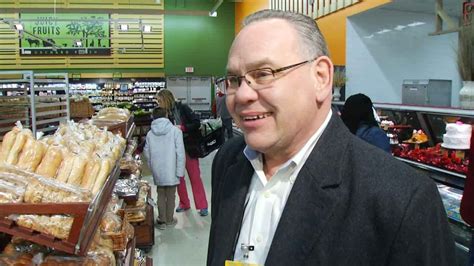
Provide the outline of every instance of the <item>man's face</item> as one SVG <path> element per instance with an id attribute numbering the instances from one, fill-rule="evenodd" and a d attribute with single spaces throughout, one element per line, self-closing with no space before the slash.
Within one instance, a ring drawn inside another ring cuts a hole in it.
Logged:
<path id="1" fill-rule="evenodd" d="M 292 154 L 301 148 L 317 128 L 316 117 L 318 113 L 318 105 L 316 99 L 318 84 L 318 80 L 315 76 L 316 63 L 313 62 L 275 74 L 275 79 L 272 83 L 257 91 L 251 88 L 244 80 L 235 93 L 227 96 L 227 106 L 233 118 L 243 131 L 247 144 L 254 149 L 271 156 L 279 153 Z M 292 26 L 279 18 L 253 23 L 245 27 L 236 38 L 230 51 L 227 68 L 228 74 L 243 75 L 248 71 L 267 67 L 276 69 L 304 61 L 313 59 L 302 55 L 300 40 Z"/>

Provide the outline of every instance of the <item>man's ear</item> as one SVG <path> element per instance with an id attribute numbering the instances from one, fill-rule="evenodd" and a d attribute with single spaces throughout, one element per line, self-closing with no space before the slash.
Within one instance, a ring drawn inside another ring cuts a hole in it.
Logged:
<path id="1" fill-rule="evenodd" d="M 315 80 L 314 87 L 315 85 L 316 93 L 317 97 L 316 98 L 317 102 L 320 103 L 324 102 L 328 97 L 332 97 L 332 88 L 334 67 L 332 61 L 326 56 L 319 56 L 313 63 L 313 73 Z"/>

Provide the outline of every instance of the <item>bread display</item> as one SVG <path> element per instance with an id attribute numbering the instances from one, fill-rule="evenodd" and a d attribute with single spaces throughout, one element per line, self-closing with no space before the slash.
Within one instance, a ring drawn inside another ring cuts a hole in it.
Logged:
<path id="1" fill-rule="evenodd" d="M 5 135 L 0 151 L 0 203 L 77 203 L 84 202 L 88 204 L 101 190 L 117 164 L 125 148 L 126 141 L 120 136 L 99 128 L 91 124 L 79 124 L 71 121 L 65 124 L 61 124 L 55 134 L 35 139 L 30 130 L 17 126 Z M 37 231 L 32 234 L 44 233 L 62 241 L 77 244 L 77 231 L 69 236 L 75 216 L 84 214 L 72 214 L 43 215 L 45 209 L 54 208 L 54 204 L 49 205 L 43 204 L 38 207 L 37 214 L 8 215 L 12 228 L 19 225 L 18 232 Z M 83 260 L 83 265 L 98 265 L 91 262 L 103 261 L 107 265 L 115 263 L 112 251 L 108 251 L 101 245 L 90 258 Z M 97 197 L 90 207 L 97 208 L 106 197 Z M 77 204 L 86 210 L 86 204 Z M 96 212 L 91 217 L 103 215 Z M 62 265 L 54 263 L 52 259 L 49 265 Z M 71 245 L 65 245 L 68 249 L 62 250 L 67 252 Z M 89 225 L 84 222 L 84 228 Z M 114 228 L 111 223 L 108 228 Z M 22 205 L 17 205 L 20 210 Z"/>

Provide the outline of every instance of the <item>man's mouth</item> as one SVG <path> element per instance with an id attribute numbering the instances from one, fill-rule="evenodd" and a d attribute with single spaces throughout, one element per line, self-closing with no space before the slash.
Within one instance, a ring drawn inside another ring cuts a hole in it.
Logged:
<path id="1" fill-rule="evenodd" d="M 263 119 L 270 116 L 270 113 L 266 113 L 264 114 L 248 116 L 244 116 L 243 119 L 245 121 L 253 121 Z"/>

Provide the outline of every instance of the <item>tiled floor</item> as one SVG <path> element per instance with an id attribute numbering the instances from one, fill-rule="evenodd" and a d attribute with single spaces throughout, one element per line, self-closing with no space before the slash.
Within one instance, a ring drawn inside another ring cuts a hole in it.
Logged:
<path id="1" fill-rule="evenodd" d="M 152 250 L 147 255 L 153 258 L 153 265 L 162 266 L 168 266 L 205 265 L 206 261 L 210 223 L 210 215 L 202 218 L 194 208 L 194 203 L 189 180 L 190 179 L 186 179 L 192 208 L 186 212 L 180 213 L 175 213 L 175 216 L 178 220 L 178 224 L 173 228 L 168 228 L 164 230 L 155 229 L 155 244 Z M 211 180 L 211 166 L 215 151 L 205 158 L 200 159 L 201 175 L 206 191 L 208 201 L 210 205 Z M 153 184 L 153 180 L 150 172 L 145 165 L 143 173 L 144 179 Z M 156 201 L 156 189 L 152 188 L 152 196 Z M 176 196 L 176 201 L 178 205 L 178 196 Z M 155 216 L 157 212 L 155 208 Z"/>

